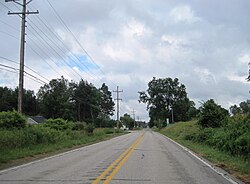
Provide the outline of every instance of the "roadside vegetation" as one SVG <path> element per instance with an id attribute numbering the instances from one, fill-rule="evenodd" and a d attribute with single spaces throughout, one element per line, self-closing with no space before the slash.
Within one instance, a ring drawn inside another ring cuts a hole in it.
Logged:
<path id="1" fill-rule="evenodd" d="M 237 177 L 250 184 L 250 120 L 249 111 L 243 111 L 243 109 L 239 107 L 237 113 L 230 117 L 228 111 L 215 103 L 214 100 L 209 100 L 203 104 L 199 111 L 198 119 L 187 122 L 180 122 L 160 130 L 161 133 L 171 138 L 211 161 L 216 165 L 223 168 Z M 243 107 L 242 102 L 241 105 Z"/>
<path id="2" fill-rule="evenodd" d="M 5 164 L 17 159 L 30 157 L 34 157 L 39 154 L 49 153 L 84 145 L 96 142 L 119 135 L 125 133 L 121 130 L 116 130 L 112 128 L 95 128 L 93 124 L 88 124 L 84 122 L 76 122 L 64 120 L 59 118 L 55 119 L 50 119 L 46 120 L 43 124 L 31 125 L 26 124 L 26 118 L 22 115 L 14 111 L 12 112 L 1 112 L 0 115 L 0 168 Z"/>

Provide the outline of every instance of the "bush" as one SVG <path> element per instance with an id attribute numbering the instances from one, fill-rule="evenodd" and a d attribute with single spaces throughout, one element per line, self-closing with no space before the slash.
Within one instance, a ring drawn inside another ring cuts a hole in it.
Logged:
<path id="1" fill-rule="evenodd" d="M 92 135 L 94 131 L 95 128 L 93 124 L 87 124 L 86 129 L 86 131 L 88 135 Z"/>
<path id="2" fill-rule="evenodd" d="M 198 124 L 203 128 L 207 128 L 211 127 L 212 128 L 221 127 L 226 120 L 226 119 L 229 115 L 228 111 L 215 103 L 213 99 L 211 99 L 204 103 L 200 109 Z"/>
<path id="3" fill-rule="evenodd" d="M 84 122 L 75 122 L 73 125 L 72 130 L 77 130 L 84 131 L 86 127 L 86 123 Z"/>
<path id="4" fill-rule="evenodd" d="M 19 148 L 28 147 L 32 145 L 43 144 L 55 143 L 61 141 L 67 140 L 67 136 L 64 132 L 52 129 L 38 125 L 33 125 L 35 126 L 29 126 L 22 129 L 8 130 L 0 130 L 0 149 L 2 150 L 6 149 Z"/>
<path id="5" fill-rule="evenodd" d="M 15 111 L 10 111 L 8 112 L 0 112 L 0 128 L 12 129 L 13 128 L 24 128 L 26 124 L 26 120 L 24 116 L 19 113 Z"/>
<path id="6" fill-rule="evenodd" d="M 250 158 L 250 119 L 245 115 L 238 115 L 232 117 L 228 119 L 228 124 L 224 125 L 223 127 L 217 128 L 205 128 L 201 129 L 195 133 L 189 134 L 185 136 L 185 139 L 201 143 L 206 144 L 219 150 L 227 152 L 231 154 L 231 155 L 238 156 L 248 159 Z"/>
<path id="7" fill-rule="evenodd" d="M 56 118 L 58 119 L 49 119 L 45 121 L 44 126 L 47 127 L 57 130 L 72 130 L 74 126 L 74 123 L 60 118 Z"/>

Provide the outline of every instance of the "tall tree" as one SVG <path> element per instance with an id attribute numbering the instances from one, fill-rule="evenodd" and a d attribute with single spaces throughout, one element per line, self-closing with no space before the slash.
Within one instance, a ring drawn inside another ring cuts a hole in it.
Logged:
<path id="1" fill-rule="evenodd" d="M 98 90 L 93 84 L 89 84 L 87 81 L 81 80 L 78 84 L 74 84 L 73 91 L 72 99 L 74 102 L 76 106 L 77 112 L 77 119 L 80 121 L 87 121 L 87 122 L 91 121 L 93 122 L 97 117 L 100 111 L 99 103 L 100 101 L 100 94 Z"/>
<path id="2" fill-rule="evenodd" d="M 0 111 L 9 111 L 14 109 L 17 110 L 17 95 L 15 91 L 9 88 L 5 87 L 0 87 Z"/>
<path id="3" fill-rule="evenodd" d="M 176 77 L 175 79 L 169 78 L 157 79 L 154 77 L 148 84 L 148 88 L 146 92 L 144 91 L 139 92 L 139 102 L 146 103 L 147 105 L 147 110 L 149 110 L 150 122 L 151 126 L 155 124 L 160 120 L 166 122 L 167 117 L 172 120 L 172 112 L 173 114 L 174 120 L 180 121 L 184 121 L 189 119 L 188 112 L 190 108 L 194 108 L 194 103 L 189 100 L 187 96 L 186 89 L 185 85 L 180 83 Z"/>
<path id="4" fill-rule="evenodd" d="M 114 113 L 114 109 L 115 103 L 114 103 L 112 98 L 112 94 L 109 90 L 107 85 L 104 83 L 103 83 L 100 89 L 99 89 L 101 97 L 100 101 L 101 113 L 105 116 L 112 116 Z"/>
<path id="5" fill-rule="evenodd" d="M 18 93 L 18 89 L 17 87 L 14 91 L 10 88 L 4 87 L 0 87 L 0 111 L 6 111 L 17 110 L 17 103 Z M 30 116 L 32 115 L 36 115 L 37 113 L 37 101 L 34 91 L 24 89 L 23 94 L 23 113 Z"/>
<path id="6" fill-rule="evenodd" d="M 241 108 L 236 105 L 234 105 L 230 107 L 230 112 L 234 115 L 242 113 L 242 112 Z"/>
<path id="7" fill-rule="evenodd" d="M 244 101 L 239 104 L 239 105 L 241 109 L 243 114 L 250 114 L 250 104 L 246 101 Z"/>
<path id="8" fill-rule="evenodd" d="M 72 119 L 72 110 L 71 95 L 71 91 L 69 87 L 69 83 L 67 79 L 66 78 L 65 80 L 63 76 L 59 79 L 53 79 L 48 83 L 50 84 L 46 84 L 39 89 L 38 94 L 38 98 L 41 110 L 41 114 L 48 118 L 57 118 Z"/>
<path id="9" fill-rule="evenodd" d="M 23 101 L 24 105 L 23 103 L 23 110 L 26 115 L 33 116 L 37 114 L 37 112 L 38 108 L 37 99 L 35 95 L 34 91 L 30 90 L 26 90 L 24 89 L 23 95 L 24 93 Z M 15 93 L 16 94 L 18 94 L 18 90 L 16 88 Z"/>

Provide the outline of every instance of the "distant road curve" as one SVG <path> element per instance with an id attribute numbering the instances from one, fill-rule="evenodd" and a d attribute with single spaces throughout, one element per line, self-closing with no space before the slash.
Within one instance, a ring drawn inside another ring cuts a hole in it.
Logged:
<path id="1" fill-rule="evenodd" d="M 138 131 L 95 144 L 50 157 L 16 167 L 0 171 L 0 184 L 45 184 L 89 184 L 93 183 L 136 184 L 208 184 L 242 184 L 244 183 L 232 177 L 222 170 L 214 167 L 207 163 L 185 148 L 160 134 L 150 130 Z"/>

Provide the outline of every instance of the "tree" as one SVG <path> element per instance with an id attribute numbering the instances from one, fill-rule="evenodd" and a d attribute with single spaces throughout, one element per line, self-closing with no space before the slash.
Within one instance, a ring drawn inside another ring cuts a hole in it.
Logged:
<path id="1" fill-rule="evenodd" d="M 96 87 L 92 84 L 90 84 L 86 81 L 82 80 L 78 83 L 73 83 L 71 84 L 73 89 L 72 100 L 74 102 L 77 114 L 78 120 L 78 121 L 82 121 L 91 122 L 93 123 L 98 116 L 100 111 L 100 105 L 99 107 L 101 97 L 100 93 Z"/>
<path id="2" fill-rule="evenodd" d="M 146 103 L 147 105 L 147 110 L 149 110 L 150 121 L 149 125 L 152 126 L 156 124 L 153 122 L 159 122 L 159 120 L 166 122 L 167 118 L 171 119 L 172 123 L 172 110 L 173 108 L 174 120 L 181 121 L 185 121 L 190 119 L 188 112 L 189 112 L 191 108 L 195 108 L 194 106 L 194 102 L 192 102 L 188 99 L 185 85 L 180 83 L 177 78 L 173 79 L 169 78 L 157 79 L 154 77 L 148 84 L 148 88 L 146 92 L 143 91 L 139 92 L 139 102 Z"/>
<path id="3" fill-rule="evenodd" d="M 242 113 L 242 112 L 241 108 L 236 105 L 234 105 L 230 107 L 230 112 L 234 115 Z"/>
<path id="4" fill-rule="evenodd" d="M 112 98 L 112 94 L 108 89 L 108 85 L 107 87 L 105 83 L 103 83 L 100 89 L 99 89 L 101 97 L 100 102 L 101 113 L 105 116 L 112 116 L 114 113 L 114 109 L 115 103 L 114 103 Z"/>
<path id="5" fill-rule="evenodd" d="M 41 114 L 45 116 L 47 118 L 51 118 L 56 119 L 54 118 L 72 119 L 72 113 L 71 92 L 71 88 L 69 87 L 69 83 L 67 79 L 66 78 L 65 80 L 63 76 L 59 79 L 53 79 L 48 83 L 50 84 L 46 84 L 40 88 L 37 95 L 38 95 L 38 102 L 39 100 Z"/>
<path id="6" fill-rule="evenodd" d="M 10 88 L 4 87 L 0 87 L 0 111 L 8 111 L 17 110 L 17 103 L 18 93 L 18 89 L 17 87 L 14 91 Z M 23 108 L 23 113 L 30 116 L 32 115 L 36 115 L 37 113 L 37 101 L 34 91 L 24 89 L 23 96 L 23 104 L 24 110 Z"/>
<path id="7" fill-rule="evenodd" d="M 0 111 L 10 111 L 14 109 L 16 110 L 17 108 L 17 95 L 15 91 L 9 88 L 5 87 L 0 87 Z"/>
<path id="8" fill-rule="evenodd" d="M 201 127 L 206 128 L 210 128 L 208 127 L 214 128 L 222 126 L 223 122 L 225 119 L 225 118 L 229 116 L 229 114 L 227 110 L 223 108 L 219 105 L 217 105 L 213 99 L 211 99 L 206 102 L 200 107 L 200 111 L 198 123 Z"/>
<path id="9" fill-rule="evenodd" d="M 30 90 L 25 90 L 24 88 L 24 92 L 23 103 L 24 103 L 23 108 L 24 114 L 31 116 L 33 116 L 37 114 L 37 99 L 35 95 L 34 91 Z M 18 94 L 18 91 L 16 87 L 15 94 Z"/>
<path id="10" fill-rule="evenodd" d="M 132 117 L 131 119 L 131 116 L 129 114 L 125 113 L 123 117 L 120 117 L 120 119 L 122 123 L 123 124 L 130 129 L 133 129 L 134 125 L 134 121 Z"/>
<path id="11" fill-rule="evenodd" d="M 240 103 L 239 106 L 235 105 L 234 105 L 230 107 L 230 111 L 233 115 L 240 114 L 248 114 L 249 116 L 250 112 L 250 103 L 249 105 L 248 101 L 244 101 Z"/>
<path id="12" fill-rule="evenodd" d="M 243 114 L 250 114 L 250 103 L 249 105 L 247 101 L 243 101 L 245 102 L 241 102 L 239 105 L 241 109 Z"/>

